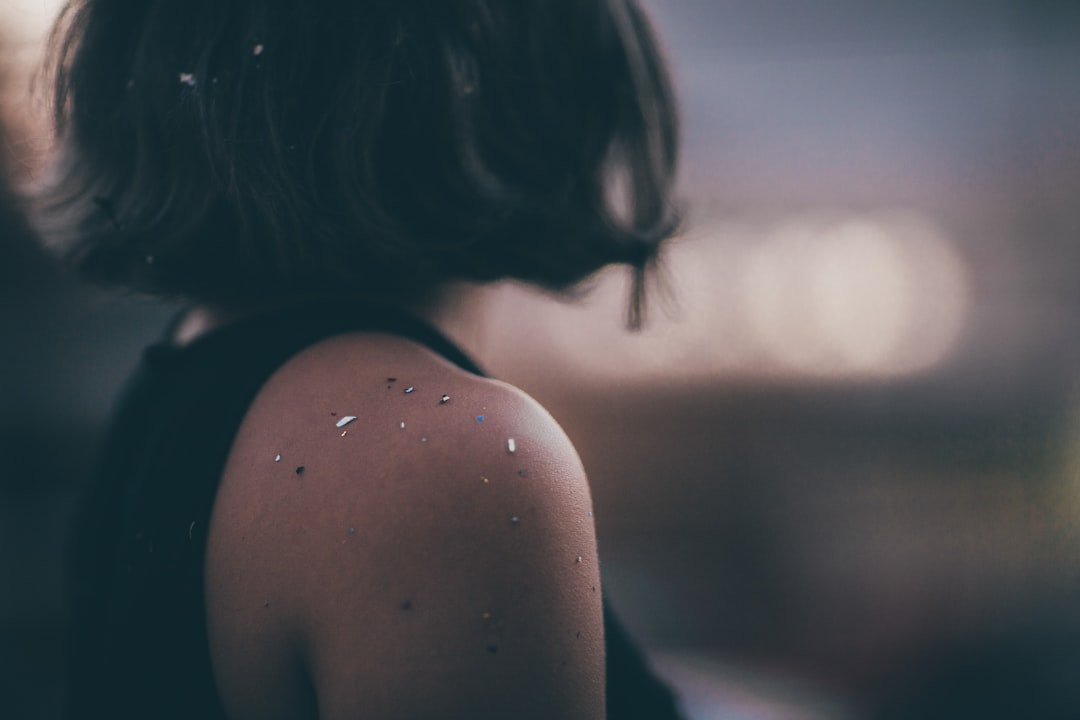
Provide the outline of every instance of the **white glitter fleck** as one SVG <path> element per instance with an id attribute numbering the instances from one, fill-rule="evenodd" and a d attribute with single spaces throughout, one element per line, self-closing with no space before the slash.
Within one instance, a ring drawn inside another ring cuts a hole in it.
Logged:
<path id="1" fill-rule="evenodd" d="M 401 429 L 405 429 L 406 427 L 406 423 L 403 419 L 400 424 Z"/>
<path id="2" fill-rule="evenodd" d="M 275 462 L 280 462 L 282 458 L 283 457 L 279 454 L 277 454 L 275 458 Z"/>
<path id="3" fill-rule="evenodd" d="M 440 400 L 440 404 L 447 404 L 451 399 L 449 395 L 445 394 L 443 395 L 442 395 Z"/>
<path id="4" fill-rule="evenodd" d="M 355 416 L 347 416 L 340 419 L 336 424 L 336 428 L 342 428 L 348 425 L 356 420 L 358 418 Z"/>
<path id="5" fill-rule="evenodd" d="M 515 525 L 519 524 L 520 520 L 520 518 L 516 516 L 514 516 L 510 518 L 511 524 Z"/>
<path id="6" fill-rule="evenodd" d="M 256 44 L 253 48 L 253 56 L 259 56 L 263 53 L 264 49 L 264 45 L 260 44 Z"/>
<path id="7" fill-rule="evenodd" d="M 507 441 L 507 448 L 509 453 L 514 454 L 516 451 L 516 442 L 514 438 L 509 438 Z"/>
<path id="8" fill-rule="evenodd" d="M 190 87 L 196 87 L 196 79 L 194 73 L 189 73 L 183 72 L 179 74 L 179 79 L 180 83 L 186 85 Z"/>

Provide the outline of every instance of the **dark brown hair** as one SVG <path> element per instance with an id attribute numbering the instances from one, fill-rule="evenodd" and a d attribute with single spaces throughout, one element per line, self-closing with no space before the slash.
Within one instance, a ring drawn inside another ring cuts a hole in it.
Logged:
<path id="1" fill-rule="evenodd" d="M 678 138 L 676 110 L 667 71 L 646 17 L 634 0 L 71 0 L 53 32 L 51 56 L 58 148 L 38 212 L 39 226 L 51 245 L 93 280 L 149 293 L 221 303 L 294 294 L 341 292 L 388 299 L 416 297 L 451 279 L 487 281 L 510 277 L 554 289 L 566 289 L 609 263 L 627 263 L 638 269 L 635 296 L 639 302 L 643 271 L 678 224 L 672 196 Z"/>

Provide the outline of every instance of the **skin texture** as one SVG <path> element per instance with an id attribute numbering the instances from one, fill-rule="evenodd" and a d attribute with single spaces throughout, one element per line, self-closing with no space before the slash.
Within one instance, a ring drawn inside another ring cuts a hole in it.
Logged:
<path id="1" fill-rule="evenodd" d="M 235 720 L 316 717 L 331 720 L 464 717 L 475 718 L 602 718 L 604 714 L 603 625 L 595 538 L 588 485 L 576 452 L 555 421 L 533 400 L 506 384 L 467 374 L 416 343 L 382 334 L 353 334 L 326 340 L 294 358 L 272 377 L 253 403 L 233 445 L 213 511 L 207 556 L 207 611 L 214 671 L 228 712 Z M 358 418 L 340 428 L 335 425 L 348 415 Z"/>

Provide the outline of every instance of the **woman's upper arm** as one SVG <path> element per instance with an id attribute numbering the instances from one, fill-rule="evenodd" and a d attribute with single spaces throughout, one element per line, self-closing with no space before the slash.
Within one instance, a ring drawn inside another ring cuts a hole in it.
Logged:
<path id="1" fill-rule="evenodd" d="M 214 522 L 219 557 L 227 558 L 229 544 L 244 546 L 234 572 L 217 572 L 218 597 L 229 597 L 229 606 L 280 606 L 279 624 L 272 625 L 293 648 L 310 676 L 321 718 L 601 718 L 604 712 L 603 620 L 591 502 L 583 469 L 571 444 L 545 411 L 513 388 L 420 362 L 416 368 L 373 373 L 369 388 L 358 390 L 331 370 L 295 397 L 290 392 L 252 412 L 235 444 L 214 515 L 239 522 Z M 296 409 L 291 420 L 280 422 L 280 401 Z"/>

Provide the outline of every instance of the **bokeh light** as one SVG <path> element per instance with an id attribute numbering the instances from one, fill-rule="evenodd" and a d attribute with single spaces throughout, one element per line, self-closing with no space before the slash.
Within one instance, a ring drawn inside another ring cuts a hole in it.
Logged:
<path id="1" fill-rule="evenodd" d="M 615 320 L 624 309 L 629 288 L 625 271 L 615 269 L 600 275 L 585 302 L 573 304 L 550 303 L 515 285 L 500 289 L 494 325 L 500 337 L 513 336 L 517 347 L 545 338 L 532 352 L 540 364 L 566 362 L 563 358 L 584 359 L 569 369 L 603 382 L 653 378 L 658 372 L 672 379 L 717 377 L 802 380 L 864 380 L 902 377 L 928 370 L 949 359 L 963 332 L 971 304 L 970 273 L 954 242 L 930 218 L 910 212 L 884 211 L 874 213 L 818 212 L 761 223 L 702 223 L 674 244 L 666 259 L 664 275 L 675 302 L 666 303 L 652 295 L 652 320 L 642 334 L 627 333 Z M 524 316 L 536 327 L 522 328 Z"/>

